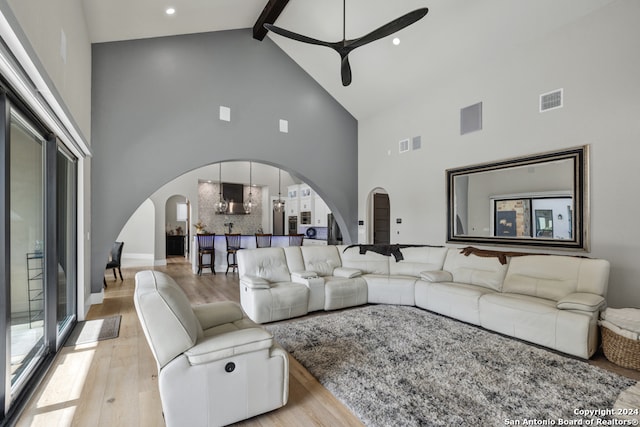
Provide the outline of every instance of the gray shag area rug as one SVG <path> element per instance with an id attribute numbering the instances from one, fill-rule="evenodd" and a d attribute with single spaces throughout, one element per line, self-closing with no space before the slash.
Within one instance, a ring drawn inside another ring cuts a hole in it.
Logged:
<path id="1" fill-rule="evenodd" d="M 579 412 L 612 409 L 618 395 L 637 382 L 576 359 L 568 357 L 414 307 L 383 305 L 369 306 L 266 326 L 280 344 L 367 426 L 442 426 L 459 425 L 482 426 L 509 425 L 541 425 L 527 422 L 553 420 L 557 426 L 562 420 L 609 419 L 610 415 L 604 412 Z"/>

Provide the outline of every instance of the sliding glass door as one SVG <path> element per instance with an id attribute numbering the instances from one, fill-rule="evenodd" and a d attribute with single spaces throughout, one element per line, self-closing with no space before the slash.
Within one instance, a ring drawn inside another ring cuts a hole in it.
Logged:
<path id="1" fill-rule="evenodd" d="M 62 338 L 64 333 L 69 329 L 76 317 L 77 249 L 76 251 L 77 233 L 76 207 L 77 169 L 76 162 L 72 155 L 63 147 L 59 145 L 57 149 L 56 166 L 56 202 L 57 208 L 56 229 L 57 233 L 56 248 L 58 261 L 56 278 L 57 292 L 56 317 L 58 342 Z"/>
<path id="2" fill-rule="evenodd" d="M 44 353 L 45 272 L 44 235 L 44 147 L 45 139 L 17 110 L 12 110 L 10 116 L 10 182 L 9 186 L 10 226 L 10 265 L 10 346 L 10 388 L 12 396 L 18 391 Z"/>
<path id="3" fill-rule="evenodd" d="M 13 413 L 42 375 L 76 322 L 77 312 L 77 159 L 18 101 L 0 88 L 0 220 L 3 224 L 0 233 L 0 328 L 5 334 L 7 340 L 0 340 L 0 380 L 0 409 L 0 424 Z"/>

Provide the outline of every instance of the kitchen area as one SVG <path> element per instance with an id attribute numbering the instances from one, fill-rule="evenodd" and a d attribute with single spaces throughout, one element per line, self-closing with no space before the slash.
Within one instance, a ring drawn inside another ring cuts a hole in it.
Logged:
<path id="1" fill-rule="evenodd" d="M 333 216 L 323 199 L 318 195 L 306 184 L 288 185 L 287 199 L 285 204 L 286 212 L 287 234 L 305 234 L 305 243 L 312 244 L 342 244 L 342 236 Z"/>
<path id="2" fill-rule="evenodd" d="M 191 171 L 192 178 L 197 175 L 197 191 L 183 192 L 186 196 L 171 196 L 166 200 L 164 236 L 166 256 L 184 256 L 189 260 L 195 273 L 197 270 L 198 259 L 197 233 L 215 233 L 215 271 L 226 271 L 227 257 L 225 233 L 241 234 L 241 248 L 256 248 L 255 233 L 272 234 L 271 246 L 289 246 L 289 234 L 304 234 L 303 245 L 342 244 L 342 235 L 327 204 L 308 184 L 298 181 L 288 173 L 268 165 L 252 162 L 226 162 L 207 166 L 201 171 Z"/>

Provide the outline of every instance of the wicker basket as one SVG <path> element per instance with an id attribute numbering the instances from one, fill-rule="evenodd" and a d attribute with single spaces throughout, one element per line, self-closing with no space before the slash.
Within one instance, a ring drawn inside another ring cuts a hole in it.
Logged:
<path id="1" fill-rule="evenodd" d="M 603 352 L 608 360 L 620 366 L 627 368 L 631 368 L 636 370 L 640 370 L 640 340 L 635 340 L 621 336 L 604 326 L 601 326 Z"/>

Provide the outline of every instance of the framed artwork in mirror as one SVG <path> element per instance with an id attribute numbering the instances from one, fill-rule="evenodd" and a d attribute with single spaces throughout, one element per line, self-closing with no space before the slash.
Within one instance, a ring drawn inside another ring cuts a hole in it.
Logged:
<path id="1" fill-rule="evenodd" d="M 589 145 L 576 147 L 446 170 L 447 196 L 447 242 L 513 246 L 524 246 L 589 251 Z"/>

